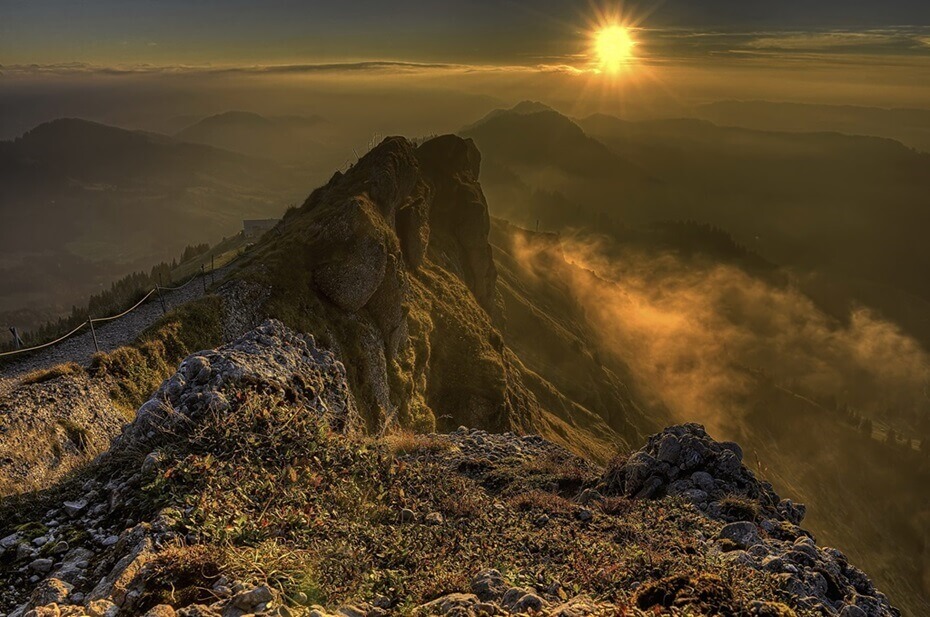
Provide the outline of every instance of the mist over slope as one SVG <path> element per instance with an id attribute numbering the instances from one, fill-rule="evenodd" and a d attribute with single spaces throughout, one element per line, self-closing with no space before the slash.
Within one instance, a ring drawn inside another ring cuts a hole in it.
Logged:
<path id="1" fill-rule="evenodd" d="M 633 262 L 623 275 L 605 269 L 611 257 L 559 235 L 530 232 L 491 218 L 478 179 L 481 157 L 472 142 L 448 135 L 417 146 L 402 138 L 389 138 L 313 194 L 258 243 L 216 293 L 168 316 L 134 345 L 95 357 L 89 371 L 32 375 L 15 384 L 12 395 L 44 401 L 63 384 L 115 398 L 112 411 L 103 400 L 94 413 L 118 413 L 115 403 L 144 402 L 108 452 L 72 481 L 54 466 L 66 449 L 92 456 L 99 441 L 77 443 L 80 425 L 49 436 L 66 442 L 48 446 L 50 490 L 11 499 L 0 513 L 16 551 L 0 567 L 5 590 L 0 602 L 19 612 L 61 604 L 79 607 L 76 616 L 115 605 L 127 611 L 173 606 L 225 612 L 230 606 L 264 615 L 286 601 L 300 615 L 308 604 L 367 601 L 404 614 L 413 605 L 423 614 L 459 614 L 472 569 L 506 565 L 499 592 L 484 599 L 505 615 L 535 606 L 546 615 L 574 609 L 609 613 L 633 606 L 643 611 L 794 616 L 855 606 L 877 617 L 897 615 L 885 595 L 839 551 L 820 547 L 800 526 L 806 510 L 756 477 L 757 452 L 714 440 L 696 424 L 669 428 L 633 453 L 645 434 L 693 404 L 695 417 L 708 412 L 675 381 L 648 371 L 663 353 L 676 353 L 661 336 L 665 329 L 695 351 L 706 343 L 674 297 L 687 293 L 691 305 L 707 290 L 696 284 L 675 287 L 665 276 L 684 272 L 688 264 L 671 259 Z M 739 420 L 727 407 L 714 419 L 727 432 L 736 420 L 751 447 L 770 414 L 751 424 L 759 405 Z M 710 348 L 703 362 L 668 358 L 674 373 L 707 371 L 722 358 Z M 792 464 L 816 461 L 794 448 L 770 475 L 794 477 Z M 177 357 L 220 338 L 232 344 L 192 354 L 172 373 Z M 23 568 L 54 578 L 31 594 Z M 695 374 L 711 384 L 707 404 L 721 406 L 721 380 Z M 223 573 L 230 583 L 205 594 L 198 590 Z M 727 300 L 717 297 L 698 314 L 708 319 Z M 402 431 L 438 429 L 452 435 L 415 437 Z M 566 447 L 591 459 L 612 460 L 606 469 L 572 455 Z M 169 377 L 147 401 L 144 394 L 160 376 Z M 15 432 L 6 431 L 0 448 L 16 447 Z M 360 568 L 345 569 L 346 549 L 354 553 Z M 694 251 L 694 277 L 707 255 Z M 516 576 L 536 589 L 509 588 Z M 809 485 L 798 483 L 792 495 L 805 495 Z M 747 284 L 734 272 L 732 288 Z M 649 284 L 631 281 L 635 269 Z M 747 401 L 759 392 L 735 393 Z"/>
<path id="2" fill-rule="evenodd" d="M 917 260 L 927 258 L 919 244 L 888 244 L 884 228 L 918 225 L 920 202 L 897 201 L 898 215 L 887 217 L 878 211 L 890 204 L 861 197 L 867 208 L 848 202 L 846 220 L 853 215 L 875 222 L 858 230 L 870 239 L 859 245 L 837 232 L 844 224 L 825 208 L 808 209 L 793 183 L 828 169 L 872 167 L 865 176 L 905 174 L 924 159 L 893 142 L 832 135 L 788 135 L 719 128 L 696 120 L 624 123 L 612 118 L 590 118 L 582 123 L 602 134 L 621 156 L 644 163 L 670 186 L 687 187 L 686 176 L 701 185 L 680 207 L 673 201 L 654 204 L 634 189 L 625 193 L 606 183 L 563 180 L 555 189 L 537 184 L 544 174 L 526 173 L 508 149 L 498 154 L 492 139 L 485 154 L 491 173 L 484 176 L 493 208 L 528 225 L 561 230 L 561 235 L 513 234 L 511 254 L 540 287 L 563 289 L 598 336 L 595 346 L 606 364 L 616 357 L 630 370 L 627 382 L 642 405 L 666 409 L 678 420 L 697 420 L 742 443 L 777 485 L 813 505 L 811 523 L 818 534 L 876 565 L 876 574 L 915 615 L 925 610 L 928 541 L 923 524 L 930 505 L 920 488 L 928 482 L 927 436 L 930 432 L 927 339 L 918 314 L 922 302 L 896 286 L 902 284 L 898 264 L 881 280 L 876 262 L 861 271 L 844 261 L 849 251 L 872 254 L 905 250 Z M 727 234 L 749 220 L 763 221 L 780 216 L 800 249 L 784 266 L 746 233 Z M 727 230 L 693 222 L 649 223 L 671 213 L 713 221 Z M 766 176 L 779 162 L 792 161 L 793 176 Z M 758 202 L 735 197 L 757 191 Z M 552 268 L 553 261 L 571 263 L 575 268 Z M 818 171 L 802 172 L 801 160 Z"/>
<path id="3" fill-rule="evenodd" d="M 735 241 L 770 262 L 793 267 L 811 295 L 839 316 L 851 299 L 890 316 L 926 344 L 930 344 L 930 330 L 921 315 L 930 291 L 920 274 L 930 259 L 923 246 L 930 158 L 889 139 L 822 133 L 781 133 L 719 127 L 704 121 L 684 119 L 631 122 L 601 115 L 573 122 L 563 116 L 557 124 L 575 126 L 572 134 L 609 148 L 605 161 L 625 160 L 622 171 L 634 165 L 655 181 L 647 183 L 605 175 L 595 177 L 538 162 L 539 156 L 504 147 L 492 136 L 476 134 L 476 141 L 484 150 L 487 162 L 482 179 L 496 214 L 525 225 L 554 231 L 583 226 L 622 239 L 626 227 L 641 227 L 658 222 L 691 220 L 716 226 L 733 235 Z M 539 112 L 530 115 L 503 111 L 493 115 L 494 123 L 508 125 L 514 139 L 536 144 L 556 139 L 565 133 Z"/>
<path id="4" fill-rule="evenodd" d="M 277 318 L 298 332 L 310 333 L 345 362 L 347 382 L 368 432 L 380 432 L 397 426 L 421 431 L 450 430 L 461 424 L 501 431 L 533 432 L 600 461 L 636 447 L 646 435 L 677 419 L 699 420 L 746 445 L 746 463 L 773 480 L 780 492 L 812 503 L 814 531 L 872 566 L 878 580 L 917 615 L 922 608 L 926 571 L 926 498 L 913 488 L 927 483 L 927 458 L 915 448 L 926 416 L 919 387 L 926 378 L 926 357 L 919 343 L 867 308 L 837 315 L 827 313 L 793 284 L 793 275 L 741 246 L 722 230 L 687 222 L 643 229 L 622 224 L 606 198 L 583 209 L 556 192 L 537 193 L 508 165 L 497 163 L 498 182 L 511 170 L 509 190 L 525 200 L 503 205 L 529 219 L 542 194 L 549 212 L 578 227 L 597 226 L 621 242 L 590 242 L 587 236 L 531 232 L 491 218 L 479 177 L 483 162 L 474 142 L 446 135 L 417 147 L 402 138 L 387 139 L 344 173 L 338 172 L 259 242 L 218 294 L 234 314 Z M 120 370 L 120 354 L 103 366 L 102 378 L 132 385 L 133 372 Z M 157 353 L 148 378 L 161 375 L 172 360 Z M 567 135 L 593 152 L 605 151 L 573 129 Z"/>

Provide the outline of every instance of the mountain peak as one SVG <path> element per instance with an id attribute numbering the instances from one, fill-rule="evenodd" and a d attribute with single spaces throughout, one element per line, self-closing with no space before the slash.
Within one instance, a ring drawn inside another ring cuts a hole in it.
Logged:
<path id="1" fill-rule="evenodd" d="M 524 100 L 507 110 L 513 113 L 526 114 L 548 111 L 556 111 L 555 109 L 541 102 L 529 100 Z"/>

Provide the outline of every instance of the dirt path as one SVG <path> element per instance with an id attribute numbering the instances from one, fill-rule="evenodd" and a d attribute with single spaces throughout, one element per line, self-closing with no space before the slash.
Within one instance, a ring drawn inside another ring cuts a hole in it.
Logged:
<path id="1" fill-rule="evenodd" d="M 22 375 L 37 370 L 51 367 L 66 362 L 74 362 L 86 367 L 95 352 L 93 337 L 88 327 L 57 345 L 24 355 L 21 359 L 9 362 L 0 369 L 0 397 L 10 391 Z M 95 324 L 97 340 L 101 351 L 109 351 L 131 342 L 143 331 L 164 315 L 157 294 L 153 294 L 147 301 L 132 312 L 116 320 L 100 324 Z M 170 310 L 204 295 L 204 283 L 198 278 L 181 289 L 161 292 L 166 308 Z M 231 264 L 217 270 L 214 278 L 209 273 L 206 277 L 206 287 L 209 292 L 212 280 L 221 281 L 235 265 Z"/>

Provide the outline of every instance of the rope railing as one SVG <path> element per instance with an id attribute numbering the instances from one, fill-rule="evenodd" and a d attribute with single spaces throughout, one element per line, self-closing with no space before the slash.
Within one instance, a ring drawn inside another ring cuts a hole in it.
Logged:
<path id="1" fill-rule="evenodd" d="M 164 286 L 156 285 L 156 288 L 165 291 L 176 291 L 181 290 L 185 288 L 197 279 L 197 277 L 193 276 L 185 283 L 179 286 L 173 287 L 168 287 Z"/>
<path id="2" fill-rule="evenodd" d="M 158 285 L 150 291 L 139 301 L 135 305 L 128 309 L 117 315 L 106 317 L 88 319 L 89 322 L 96 323 L 101 323 L 116 320 L 130 313 L 143 304 L 151 296 L 159 290 Z"/>
<path id="3" fill-rule="evenodd" d="M 89 321 L 85 321 L 70 332 L 55 340 L 41 345 L 0 353 L 0 357 L 9 356 L 38 350 L 55 345 L 69 338 L 85 327 L 89 325 Z"/>
<path id="4" fill-rule="evenodd" d="M 162 304 L 162 313 L 168 312 L 160 291 L 179 291 L 185 288 L 199 278 L 203 279 L 204 293 L 206 293 L 207 286 L 205 276 L 214 274 L 216 268 L 212 268 L 208 274 L 202 265 L 200 276 L 194 275 L 186 282 L 179 286 L 167 287 L 156 284 L 146 295 L 130 308 L 116 315 L 94 318 L 90 317 L 68 333 L 52 341 L 39 345 L 4 352 L 0 352 L 0 358 L 33 352 L 56 345 L 75 335 L 84 328 L 89 326 L 92 334 L 95 351 L 100 352 L 94 324 L 110 322 L 121 318 L 136 310 L 142 305 L 154 294 L 158 293 Z"/>

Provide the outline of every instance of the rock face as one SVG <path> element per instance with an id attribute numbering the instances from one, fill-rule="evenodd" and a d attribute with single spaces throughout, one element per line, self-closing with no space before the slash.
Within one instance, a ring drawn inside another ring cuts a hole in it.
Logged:
<path id="1" fill-rule="evenodd" d="M 227 395 L 242 388 L 254 388 L 260 384 L 262 391 L 280 394 L 309 409 L 321 410 L 330 426 L 337 430 L 349 430 L 357 420 L 357 411 L 345 380 L 345 368 L 331 353 L 317 348 L 313 337 L 296 333 L 275 320 L 270 320 L 231 344 L 190 356 L 182 362 L 179 368 L 138 411 L 136 419 L 119 438 L 117 446 L 134 444 L 166 431 L 175 432 L 210 413 L 222 415 L 234 407 Z"/>
<path id="2" fill-rule="evenodd" d="M 259 247 L 253 278 L 271 282 L 267 314 L 288 316 L 288 325 L 317 334 L 341 357 L 347 358 L 350 383 L 370 429 L 377 430 L 395 421 L 420 430 L 435 430 L 438 417 L 450 417 L 449 429 L 460 423 L 503 430 L 519 425 L 521 419 L 539 413 L 539 403 L 526 389 L 519 361 L 507 351 L 497 327 L 500 309 L 496 270 L 489 241 L 490 220 L 486 201 L 479 183 L 480 155 L 472 141 L 446 135 L 416 147 L 404 138 L 387 138 L 347 171 L 338 174 L 285 217 L 280 232 Z"/>
<path id="3" fill-rule="evenodd" d="M 105 450 L 113 438 L 118 435 L 125 419 L 109 397 L 106 384 L 91 379 L 83 370 L 54 379 L 21 384 L 5 392 L 0 392 L 0 494 L 18 492 L 45 485 Z"/>
<path id="4" fill-rule="evenodd" d="M 487 203 L 478 181 L 481 159 L 480 153 L 471 140 L 465 140 L 449 135 L 426 142 L 417 150 L 417 158 L 432 189 L 433 196 L 430 219 L 433 241 L 452 257 L 459 275 L 473 292 L 481 306 L 490 311 L 495 311 L 495 286 L 497 275 L 488 238 L 490 223 Z"/>
<path id="5" fill-rule="evenodd" d="M 778 496 L 770 483 L 757 479 L 752 471 L 742 464 L 743 453 L 738 443 L 714 441 L 699 424 L 672 426 L 651 437 L 646 446 L 606 472 L 601 484 L 604 494 L 618 494 L 643 499 L 680 498 L 690 503 L 709 518 L 727 523 L 713 541 L 722 559 L 773 575 L 784 590 L 796 599 L 797 606 L 829 615 L 866 615 L 870 617 L 890 617 L 900 614 L 862 571 L 851 564 L 843 553 L 833 548 L 819 548 L 810 534 L 799 527 L 805 513 L 805 507 Z"/>

